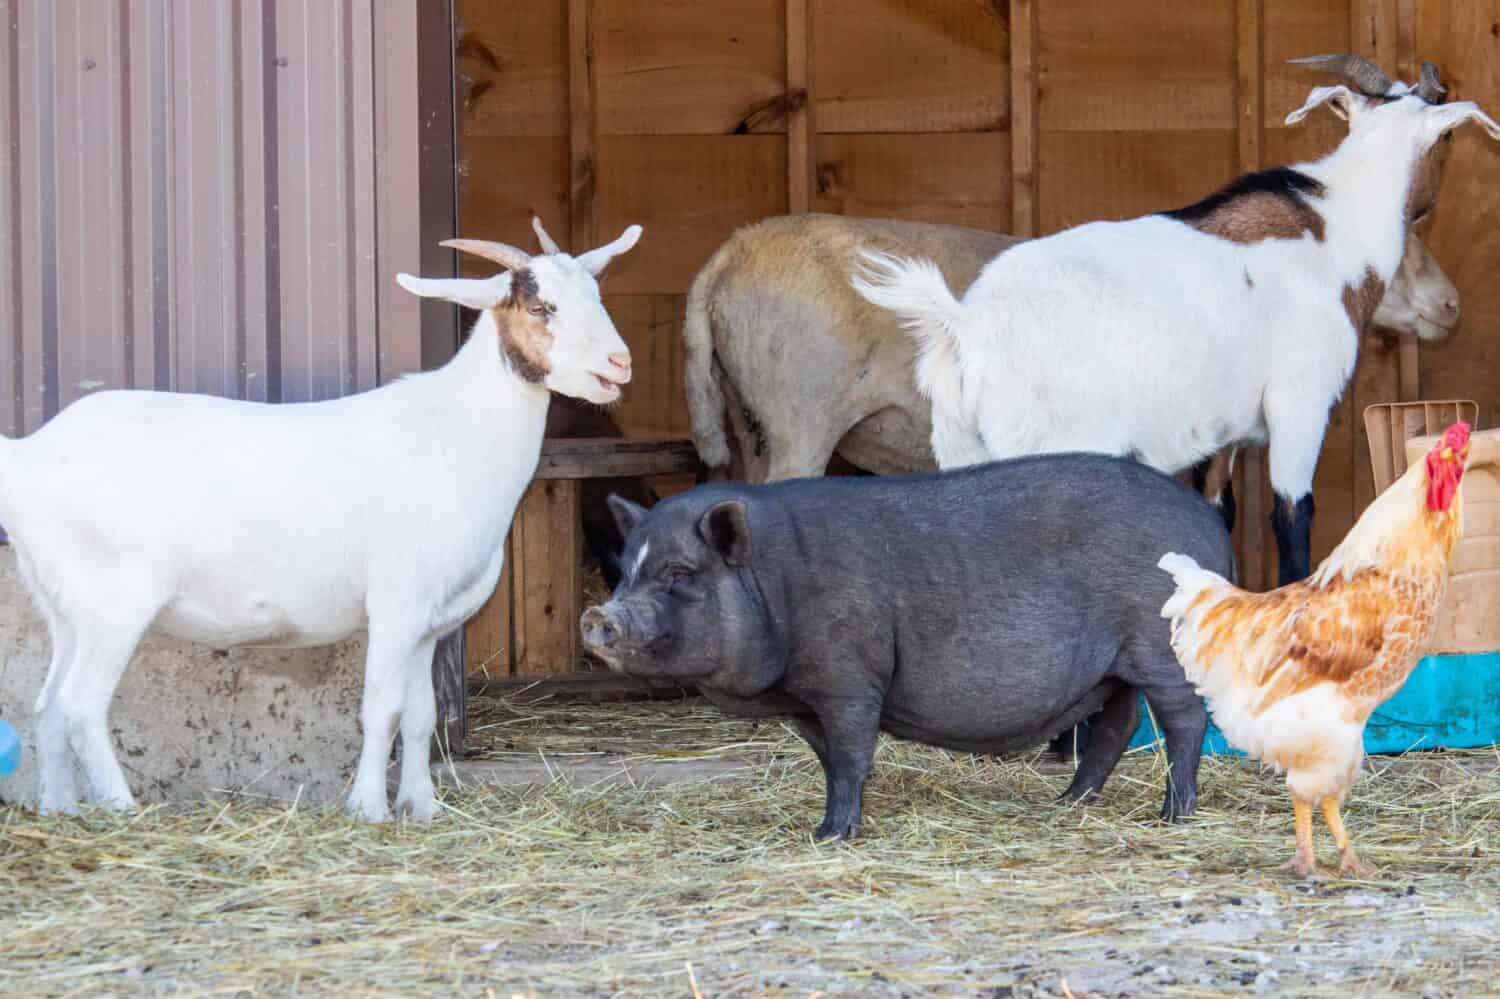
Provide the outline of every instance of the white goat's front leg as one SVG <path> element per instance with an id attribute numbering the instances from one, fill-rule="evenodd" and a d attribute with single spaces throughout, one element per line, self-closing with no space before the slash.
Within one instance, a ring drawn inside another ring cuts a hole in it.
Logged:
<path id="1" fill-rule="evenodd" d="M 386 786 L 386 772 L 398 720 L 404 701 L 406 671 L 419 646 L 427 644 L 410 629 L 393 629 L 372 619 L 370 628 L 361 709 L 363 736 L 362 748 L 347 806 L 350 814 L 370 822 L 383 822 L 390 818 Z"/>
<path id="2" fill-rule="evenodd" d="M 75 651 L 56 688 L 53 706 L 60 710 L 68 744 L 72 748 L 90 785 L 92 802 L 117 811 L 135 807 L 135 801 L 111 744 L 108 726 L 108 711 L 118 684 L 156 609 L 126 606 L 116 606 L 108 617 L 92 618 L 78 628 Z M 99 600 L 111 599 L 101 594 Z"/>
<path id="3" fill-rule="evenodd" d="M 1272 524 L 1278 547 L 1278 586 L 1304 579 L 1311 571 L 1310 533 L 1314 512 L 1312 486 L 1332 401 L 1329 393 L 1303 388 L 1299 391 L 1272 386 L 1266 393 L 1264 408 L 1269 437 L 1269 477 L 1276 499 L 1272 514 Z"/>
<path id="4" fill-rule="evenodd" d="M 400 782 L 396 802 L 396 813 L 408 812 L 414 820 L 427 821 L 435 816 L 437 808 L 430 766 L 430 749 L 436 721 L 435 695 L 432 678 L 432 666 L 435 642 L 430 640 L 419 644 L 406 668 L 400 725 L 402 738 Z"/>

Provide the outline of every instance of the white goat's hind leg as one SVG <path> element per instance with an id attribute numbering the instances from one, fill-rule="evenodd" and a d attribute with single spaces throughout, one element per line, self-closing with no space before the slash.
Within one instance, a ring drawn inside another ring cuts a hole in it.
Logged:
<path id="1" fill-rule="evenodd" d="M 77 810 L 78 799 L 72 753 L 69 748 L 66 721 L 56 691 L 74 655 L 76 644 L 72 626 L 45 607 L 42 612 L 46 618 L 53 647 L 50 665 L 38 702 L 39 709 L 34 716 L 34 731 L 38 753 L 39 809 L 44 814 L 71 813 Z"/>
<path id="2" fill-rule="evenodd" d="M 422 642 L 416 649 L 406 667 L 400 725 L 402 738 L 401 772 L 396 804 L 396 813 L 408 812 L 415 820 L 428 821 L 436 814 L 437 808 L 430 767 L 430 750 L 436 719 L 435 697 L 431 671 L 435 641 Z"/>
<path id="3" fill-rule="evenodd" d="M 389 821 L 390 813 L 387 801 L 386 773 L 397 723 L 402 711 L 406 671 L 418 648 L 426 642 L 410 636 L 410 632 L 386 627 L 371 621 L 361 707 L 363 738 L 361 753 L 347 805 L 350 814 L 371 822 Z"/>
<path id="4" fill-rule="evenodd" d="M 108 711 L 119 682 L 155 611 L 124 612 L 133 609 L 117 607 L 108 617 L 91 620 L 78 633 L 74 655 L 54 695 L 55 706 L 61 709 L 68 742 L 77 756 L 92 791 L 92 801 L 110 809 L 133 809 L 135 801 L 111 744 L 108 726 Z"/>

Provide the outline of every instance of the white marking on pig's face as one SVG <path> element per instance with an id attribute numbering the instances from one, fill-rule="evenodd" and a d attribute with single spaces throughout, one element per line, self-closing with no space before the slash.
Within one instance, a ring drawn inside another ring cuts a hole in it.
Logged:
<path id="1" fill-rule="evenodd" d="M 629 578 L 632 582 L 635 581 L 647 556 L 649 548 L 649 541 L 642 544 L 629 571 Z"/>

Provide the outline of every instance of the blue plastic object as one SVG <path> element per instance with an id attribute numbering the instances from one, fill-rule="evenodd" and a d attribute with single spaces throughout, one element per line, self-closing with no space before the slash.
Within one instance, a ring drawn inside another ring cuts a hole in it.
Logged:
<path id="1" fill-rule="evenodd" d="M 1423 657 L 1398 693 L 1374 711 L 1365 728 L 1364 739 L 1367 754 L 1399 753 L 1414 749 L 1465 748 L 1500 744 L 1500 651 L 1465 655 L 1442 655 Z M 1141 725 L 1128 746 L 1132 749 L 1149 747 L 1161 738 L 1143 704 Z M 1241 754 L 1229 745 L 1211 719 L 1203 747 L 1204 754 Z"/>
<path id="2" fill-rule="evenodd" d="M 16 771 L 20 766 L 22 755 L 22 748 L 19 735 L 15 728 L 7 721 L 0 719 L 0 776 L 5 776 Z"/>

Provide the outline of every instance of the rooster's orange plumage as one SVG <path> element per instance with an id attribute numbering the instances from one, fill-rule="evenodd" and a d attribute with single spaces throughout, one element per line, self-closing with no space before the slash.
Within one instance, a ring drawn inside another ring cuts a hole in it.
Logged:
<path id="1" fill-rule="evenodd" d="M 1373 501 L 1345 538 L 1309 578 L 1266 593 L 1248 593 L 1178 553 L 1165 555 L 1158 564 L 1173 575 L 1178 587 L 1161 612 L 1171 620 L 1172 645 L 1187 674 L 1207 700 L 1215 720 L 1230 744 L 1285 771 L 1296 814 L 1297 852 L 1287 866 L 1307 876 L 1316 873 L 1312 841 L 1312 807 L 1319 804 L 1340 851 L 1341 873 L 1356 874 L 1369 871 L 1354 852 L 1339 811 L 1363 759 L 1363 729 L 1372 711 L 1399 689 L 1420 657 L 1447 586 L 1449 557 L 1461 533 L 1459 490 L 1469 450 L 1469 425 L 1459 422 L 1448 428 L 1438 446 Z"/>

